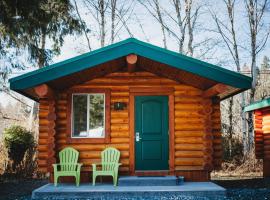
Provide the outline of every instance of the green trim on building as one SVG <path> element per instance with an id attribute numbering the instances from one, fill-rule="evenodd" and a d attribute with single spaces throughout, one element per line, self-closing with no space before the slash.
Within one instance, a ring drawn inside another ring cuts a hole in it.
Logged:
<path id="1" fill-rule="evenodd" d="M 263 108 L 268 107 L 270 107 L 270 98 L 268 98 L 263 100 L 262 100 L 258 102 L 255 102 L 244 108 L 244 112 L 247 112 Z"/>
<path id="2" fill-rule="evenodd" d="M 120 42 L 107 46 L 85 54 L 48 66 L 25 74 L 14 78 L 9 79 L 11 89 L 19 91 L 34 87 L 41 84 L 78 72 L 115 59 L 131 54 L 136 54 L 147 58 L 194 74 L 237 88 L 247 89 L 251 87 L 252 79 L 249 77 L 236 72 L 231 71 L 206 62 L 171 51 L 143 42 L 133 38 L 129 38 Z"/>

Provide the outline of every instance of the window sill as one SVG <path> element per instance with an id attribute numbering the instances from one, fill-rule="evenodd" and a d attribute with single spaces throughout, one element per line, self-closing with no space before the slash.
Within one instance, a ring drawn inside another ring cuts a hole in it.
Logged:
<path id="1" fill-rule="evenodd" d="M 110 141 L 111 140 L 107 137 L 108 138 L 68 138 L 67 141 L 69 143 L 89 143 L 87 144 L 92 143 L 109 143 Z"/>

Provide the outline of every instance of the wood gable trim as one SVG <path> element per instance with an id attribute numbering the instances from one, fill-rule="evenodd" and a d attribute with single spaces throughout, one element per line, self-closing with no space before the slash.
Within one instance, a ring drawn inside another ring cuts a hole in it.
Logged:
<path id="1" fill-rule="evenodd" d="M 131 87 L 129 90 L 130 93 L 129 98 L 130 105 L 129 106 L 130 111 L 129 109 L 130 117 L 129 115 L 130 139 L 130 143 L 129 141 L 130 148 L 130 152 L 129 150 L 130 156 L 130 162 L 129 166 L 131 175 L 136 175 L 135 168 L 135 134 L 135 121 L 134 117 L 135 113 L 135 96 L 156 96 L 165 95 L 169 97 L 169 103 L 168 101 L 169 107 L 169 170 L 169 174 L 173 175 L 175 171 L 175 137 L 174 114 L 175 116 L 174 107 L 174 88 L 172 87 L 152 88 L 154 87 Z M 151 176 L 152 175 L 159 175 L 159 173 L 160 172 L 149 172 Z M 144 173 L 144 175 L 148 175 L 146 174 Z"/>
<path id="2" fill-rule="evenodd" d="M 89 143 L 87 144 L 96 143 L 110 143 L 111 121 L 111 104 L 110 106 L 111 93 L 110 89 L 94 88 L 78 88 L 74 89 L 69 89 L 67 95 L 67 143 Z M 105 137 L 103 138 L 72 138 L 72 125 L 71 127 L 72 121 L 72 94 L 74 94 L 75 93 L 104 93 L 105 95 Z"/>

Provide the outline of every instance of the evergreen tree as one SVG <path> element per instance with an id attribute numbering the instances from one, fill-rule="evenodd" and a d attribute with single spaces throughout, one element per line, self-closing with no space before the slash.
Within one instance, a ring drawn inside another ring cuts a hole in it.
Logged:
<path id="1" fill-rule="evenodd" d="M 261 66 L 261 70 L 270 70 L 270 59 L 266 56 L 264 56 Z"/>
<path id="2" fill-rule="evenodd" d="M 69 0 L 0 0 L 0 52 L 1 60 L 8 58 L 7 54 L 15 50 L 15 55 L 19 52 L 27 50 L 29 60 L 32 64 L 36 64 L 38 67 L 42 67 L 46 65 L 51 61 L 52 57 L 60 53 L 60 49 L 63 44 L 64 38 L 67 35 L 76 33 L 80 35 L 83 24 L 77 19 L 73 13 L 74 8 Z M 46 44 L 49 39 L 52 45 L 53 46 L 47 48 Z M 10 67 L 18 68 L 18 65 L 14 65 Z"/>

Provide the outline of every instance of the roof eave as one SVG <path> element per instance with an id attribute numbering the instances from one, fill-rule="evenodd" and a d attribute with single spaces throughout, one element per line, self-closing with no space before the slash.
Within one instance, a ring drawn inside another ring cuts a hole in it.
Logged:
<path id="1" fill-rule="evenodd" d="M 29 88 L 66 76 L 89 68 L 133 53 L 171 66 L 197 75 L 241 89 L 249 89 L 251 86 L 252 79 L 249 77 L 217 66 L 182 55 L 178 53 L 163 49 L 159 47 L 133 39 L 128 39 L 123 41 L 76 57 L 32 72 L 10 79 L 10 88 L 13 90 L 23 90 Z M 92 55 L 95 59 L 91 59 Z"/>
<path id="2" fill-rule="evenodd" d="M 256 110 L 262 109 L 266 107 L 270 107 L 270 98 L 266 98 L 268 99 L 261 100 L 263 101 L 255 102 L 249 105 L 244 108 L 244 112 L 248 112 Z"/>
<path id="3" fill-rule="evenodd" d="M 220 99 L 222 100 L 222 101 L 234 96 L 243 92 L 249 89 L 248 87 L 248 89 L 242 88 L 236 88 L 238 89 L 234 91 L 236 92 L 229 93 L 231 94 L 226 95 Z"/>

